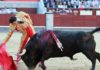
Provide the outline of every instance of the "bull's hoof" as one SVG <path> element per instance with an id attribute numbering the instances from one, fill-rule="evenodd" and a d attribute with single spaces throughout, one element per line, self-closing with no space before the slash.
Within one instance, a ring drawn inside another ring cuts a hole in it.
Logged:
<path id="1" fill-rule="evenodd" d="M 28 70 L 34 70 L 36 68 L 28 68 Z"/>
<path id="2" fill-rule="evenodd" d="M 28 67 L 28 70 L 35 70 L 35 66 L 30 66 L 32 67 Z"/>
<path id="3" fill-rule="evenodd" d="M 94 69 L 89 69 L 92 70 L 96 70 Z"/>
<path id="4" fill-rule="evenodd" d="M 77 60 L 77 58 L 70 57 L 71 60 Z"/>
<path id="5" fill-rule="evenodd" d="M 42 69 L 42 70 L 46 70 L 46 66 L 45 66 L 41 64 L 39 64 L 39 67 L 43 68 Z"/>

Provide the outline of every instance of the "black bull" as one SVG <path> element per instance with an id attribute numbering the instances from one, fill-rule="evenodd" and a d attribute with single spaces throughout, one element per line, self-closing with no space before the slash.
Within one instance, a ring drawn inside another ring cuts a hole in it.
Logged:
<path id="1" fill-rule="evenodd" d="M 95 51 L 95 47 L 96 45 L 93 34 L 94 33 L 98 31 L 100 31 L 100 28 L 98 28 L 94 29 L 95 30 L 89 32 L 79 31 L 72 32 L 70 31 L 54 31 L 54 32 L 62 44 L 63 46 L 63 52 L 59 49 L 55 41 L 49 31 L 41 32 L 39 35 L 38 33 L 32 38 L 31 39 L 26 46 L 26 52 L 22 57 L 22 59 L 30 70 L 33 69 L 34 69 L 38 62 L 39 62 L 42 64 L 40 65 L 43 70 L 47 70 L 46 69 L 44 62 L 46 60 L 52 57 L 52 58 L 55 57 L 60 57 L 67 56 L 71 58 L 72 59 L 73 59 L 73 55 L 77 53 L 81 52 L 92 62 L 92 66 L 91 70 L 95 70 L 96 59 L 98 59 L 100 62 L 100 55 L 99 53 Z"/>

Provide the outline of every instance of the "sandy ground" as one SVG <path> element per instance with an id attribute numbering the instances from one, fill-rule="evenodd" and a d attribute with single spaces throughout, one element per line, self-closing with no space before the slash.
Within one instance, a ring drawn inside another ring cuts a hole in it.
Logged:
<path id="1" fill-rule="evenodd" d="M 69 57 L 55 58 L 50 58 L 49 60 L 45 61 L 46 67 L 47 65 L 47 70 L 89 70 L 91 67 L 91 62 L 81 53 L 79 53 L 77 54 L 73 57 L 78 59 L 74 61 L 73 61 L 68 58 Z M 14 60 L 16 59 L 16 55 L 18 47 L 19 47 L 19 43 L 21 34 L 19 33 L 14 33 L 13 36 L 7 44 L 7 51 L 13 56 Z M 96 46 L 96 52 L 97 50 L 100 54 L 100 33 L 96 33 L 94 34 L 97 45 Z M 18 70 L 28 70 L 26 66 L 25 65 L 22 60 L 21 60 L 18 65 Z M 4 38 L 5 38 L 7 33 L 0 32 L 0 44 Z M 96 70 L 100 70 L 100 62 L 99 64 L 98 59 L 96 65 Z M 38 66 L 38 64 L 35 70 L 41 70 Z M 0 68 L 0 70 L 2 70 L 2 68 Z"/>

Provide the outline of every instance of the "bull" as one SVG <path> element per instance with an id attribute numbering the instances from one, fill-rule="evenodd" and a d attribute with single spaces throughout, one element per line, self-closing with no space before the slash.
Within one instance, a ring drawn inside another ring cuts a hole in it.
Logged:
<path id="1" fill-rule="evenodd" d="M 94 39 L 94 38 L 93 34 L 98 31 L 100 31 L 100 28 L 97 28 L 93 30 L 88 32 L 80 31 L 73 31 L 75 32 L 71 31 L 53 31 L 58 38 L 62 44 L 63 48 L 63 51 L 62 51 L 58 48 L 57 44 L 52 36 L 51 32 L 50 34 L 51 31 L 46 31 L 39 33 L 36 34 L 27 44 L 25 50 L 26 48 L 26 53 L 23 55 L 21 57 L 24 62 L 30 70 L 35 68 L 38 63 L 40 62 L 40 67 L 44 70 L 46 70 L 46 65 L 45 67 L 44 61 L 50 58 L 60 57 L 64 57 L 66 56 L 73 60 L 74 59 L 73 56 L 74 55 L 77 53 L 81 52 L 82 53 L 91 61 L 92 65 L 92 66 L 91 70 L 95 70 L 96 60 L 97 59 L 98 59 L 100 63 L 100 55 L 99 53 L 95 51 L 96 43 Z"/>

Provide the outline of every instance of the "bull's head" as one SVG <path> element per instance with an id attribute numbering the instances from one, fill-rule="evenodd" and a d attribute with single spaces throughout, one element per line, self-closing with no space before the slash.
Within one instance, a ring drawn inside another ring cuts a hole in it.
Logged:
<path id="1" fill-rule="evenodd" d="M 39 38 L 38 40 L 36 35 L 35 37 L 28 42 L 26 46 L 25 51 L 24 49 L 22 55 L 21 53 L 22 56 L 21 57 L 24 62 L 29 69 L 30 70 L 32 69 L 33 70 L 36 66 L 39 61 L 40 61 L 41 57 L 41 52 L 39 46 Z"/>

